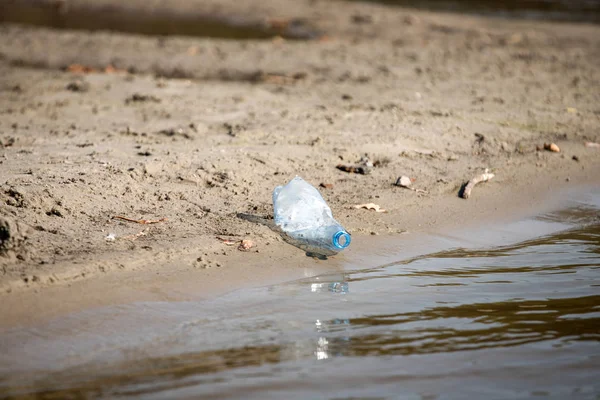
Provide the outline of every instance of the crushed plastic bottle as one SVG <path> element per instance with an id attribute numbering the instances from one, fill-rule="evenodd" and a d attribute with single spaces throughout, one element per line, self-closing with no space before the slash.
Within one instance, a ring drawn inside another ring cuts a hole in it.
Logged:
<path id="1" fill-rule="evenodd" d="M 289 243 L 306 251 L 308 255 L 322 257 L 332 256 L 349 246 L 351 241 L 351 235 L 333 218 L 331 210 L 317 189 L 299 177 L 296 177 L 284 186 L 278 186 L 273 193 L 274 219 L 277 226 L 281 231 L 283 238 Z"/>

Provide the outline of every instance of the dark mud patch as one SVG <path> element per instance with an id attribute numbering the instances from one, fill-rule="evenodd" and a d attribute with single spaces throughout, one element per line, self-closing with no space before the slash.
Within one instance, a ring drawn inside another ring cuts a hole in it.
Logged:
<path id="1" fill-rule="evenodd" d="M 24 246 L 28 238 L 28 234 L 29 230 L 28 226 L 13 219 L 8 217 L 0 216 L 0 265 L 5 261 L 16 258 L 23 260 L 27 257 L 24 256 Z"/>
<path id="2" fill-rule="evenodd" d="M 434 11 L 438 11 L 470 14 L 494 17 L 508 18 L 562 21 L 600 23 L 600 0 L 594 0 L 513 0 L 503 1 L 477 0 L 424 0 L 416 2 L 411 0 L 367 0 L 367 1 L 403 7 Z M 365 18 L 360 18 L 355 22 L 362 22 Z"/>
<path id="3" fill-rule="evenodd" d="M 103 30 L 148 35 L 169 36 L 173 35 L 233 39 L 266 39 L 279 36 L 289 39 L 312 39 L 322 36 L 305 21 L 300 19 L 279 20 L 264 18 L 260 19 L 241 16 L 196 12 L 188 13 L 158 8 L 150 11 L 136 9 L 125 6 L 69 6 L 64 2 L 24 1 L 9 0 L 0 4 L 0 23 L 6 22 L 48 27 L 60 29 L 96 31 Z"/>

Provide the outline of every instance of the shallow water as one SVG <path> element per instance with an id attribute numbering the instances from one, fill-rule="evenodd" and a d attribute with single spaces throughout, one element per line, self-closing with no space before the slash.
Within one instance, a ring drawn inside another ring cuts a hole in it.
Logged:
<path id="1" fill-rule="evenodd" d="M 379 265 L 267 287 L 240 290 L 209 301 L 170 303 L 144 303 L 90 310 L 32 328 L 16 328 L 0 332 L 0 392 L 12 398 L 70 398 L 142 396 L 146 398 L 275 398 L 296 399 L 389 398 L 412 399 L 516 398 L 599 399 L 600 391 L 600 193 L 592 194 L 565 210 L 514 223 L 487 227 L 473 236 L 430 235 L 442 251 Z"/>
<path id="2" fill-rule="evenodd" d="M 322 32 L 318 32 L 311 27 L 309 22 L 301 19 L 291 19 L 282 25 L 275 20 L 270 22 L 251 20 L 241 16 L 210 14 L 189 14 L 166 9 L 143 13 L 125 8 L 117 9 L 110 7 L 81 7 L 65 6 L 60 2 L 42 2 L 10 1 L 6 3 L 0 2 L 0 23 L 7 22 L 49 27 L 57 29 L 84 30 L 94 31 L 103 30 L 150 35 L 178 35 L 238 39 L 264 39 L 280 36 L 290 39 L 314 39 L 322 36 Z M 600 0 L 516 0 L 504 1 L 480 0 L 359 0 L 428 10 L 470 14 L 517 19 L 532 19 L 600 23 Z"/>
<path id="3" fill-rule="evenodd" d="M 357 0 L 374 2 L 411 8 L 415 8 L 428 10 L 471 14 L 506 18 L 565 21 L 596 23 L 600 23 L 600 0 L 507 0 L 501 1 L 487 0 L 363 0 Z"/>
<path id="4" fill-rule="evenodd" d="M 60 3 L 54 4 L 42 2 L 34 3 L 21 1 L 4 4 L 0 3 L 0 23 L 8 22 L 62 29 L 96 31 L 100 30 L 151 35 L 169 36 L 174 35 L 194 36 L 233 39 L 264 39 L 279 36 L 289 39 L 312 39 L 320 36 L 319 32 L 315 31 L 302 20 L 289 19 L 282 25 L 274 21 L 250 19 L 245 17 L 214 13 L 189 13 L 167 9 L 159 9 L 153 12 L 143 12 L 125 7 L 60 7 Z"/>

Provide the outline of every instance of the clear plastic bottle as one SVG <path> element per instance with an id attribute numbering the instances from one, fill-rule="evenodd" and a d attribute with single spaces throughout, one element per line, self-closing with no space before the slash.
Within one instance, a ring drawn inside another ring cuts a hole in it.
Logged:
<path id="1" fill-rule="evenodd" d="M 273 195 L 274 216 L 275 224 L 281 229 L 283 238 L 289 243 L 306 251 L 308 255 L 324 257 L 334 255 L 349 246 L 351 241 L 351 235 L 333 218 L 331 210 L 322 197 L 318 190 L 299 177 L 295 177 L 286 185 L 275 188 Z"/>

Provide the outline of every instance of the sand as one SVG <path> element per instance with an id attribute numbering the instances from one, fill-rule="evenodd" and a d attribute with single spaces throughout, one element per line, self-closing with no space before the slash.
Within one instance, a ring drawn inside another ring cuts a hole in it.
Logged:
<path id="1" fill-rule="evenodd" d="M 244 286 L 266 284 L 351 267 L 377 266 L 376 248 L 450 226 L 458 229 L 538 211 L 559 200 L 556 194 L 583 184 L 600 184 L 600 150 L 583 144 L 600 141 L 600 27 L 594 25 L 507 20 L 426 12 L 361 3 L 273 0 L 266 2 L 170 2 L 169 10 L 152 8 L 145 2 L 130 2 L 127 10 L 182 15 L 224 15 L 288 33 L 291 25 L 312 33 L 309 40 L 268 39 L 236 40 L 176 36 L 158 37 L 119 33 L 58 30 L 9 24 L 0 25 L 0 223 L 9 234 L 0 253 L 0 312 L 3 326 L 22 324 L 89 307 L 133 301 L 156 300 L 168 301 L 213 296 Z M 326 261 L 310 259 L 265 227 L 237 218 L 237 212 L 270 217 L 272 189 L 298 175 L 314 185 L 331 184 L 320 189 L 336 217 L 352 234 L 353 246 L 339 256 Z M 488 167 L 496 177 L 475 187 L 469 200 L 457 197 L 462 184 Z M 355 165 L 365 154 L 376 165 L 368 176 L 337 170 L 337 164 Z M 118 5 L 120 1 L 66 1 L 71 8 Z M 428 191 L 422 194 L 392 185 L 401 174 L 414 179 L 413 187 Z M 244 252 L 217 239 L 252 240 L 255 246 Z M 386 214 L 351 207 L 363 203 L 375 203 L 387 210 Z M 114 218 L 165 220 L 148 226 Z M 556 143 L 561 152 L 543 150 L 544 143 Z"/>

